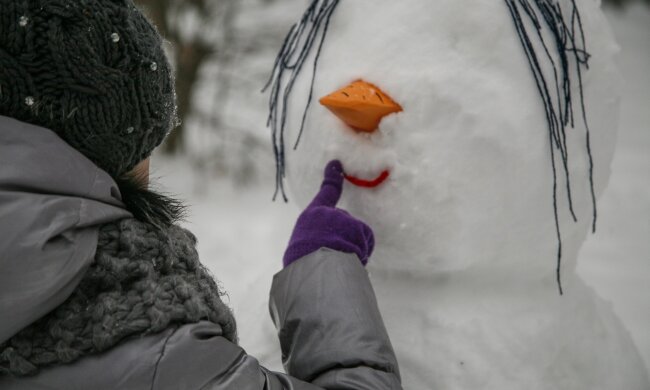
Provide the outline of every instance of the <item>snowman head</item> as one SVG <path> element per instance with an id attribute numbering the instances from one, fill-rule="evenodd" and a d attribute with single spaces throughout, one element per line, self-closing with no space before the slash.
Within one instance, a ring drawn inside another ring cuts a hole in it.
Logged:
<path id="1" fill-rule="evenodd" d="M 526 9 L 518 2 L 507 0 L 468 3 L 455 0 L 313 0 L 299 23 L 292 28 L 278 57 L 271 81 L 271 123 L 278 162 L 278 182 L 286 176 L 290 198 L 305 206 L 317 190 L 324 165 L 331 159 L 340 159 L 349 177 L 340 204 L 375 230 L 377 245 L 370 267 L 419 274 L 453 272 L 465 270 L 509 272 L 555 278 L 560 238 L 564 272 L 572 273 L 577 252 L 594 221 L 595 199 L 606 185 L 614 147 L 618 108 L 617 73 L 612 58 L 617 49 L 597 2 L 591 0 L 534 2 Z M 542 13 L 539 3 L 555 4 L 554 12 Z"/>

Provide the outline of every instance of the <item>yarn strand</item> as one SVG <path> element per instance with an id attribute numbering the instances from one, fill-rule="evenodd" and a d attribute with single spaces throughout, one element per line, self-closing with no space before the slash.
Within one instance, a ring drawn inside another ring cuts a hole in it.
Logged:
<path id="1" fill-rule="evenodd" d="M 268 81 L 261 92 L 267 91 L 270 87 L 269 114 L 266 127 L 270 127 L 276 166 L 276 187 L 273 197 L 274 201 L 280 193 L 284 201 L 288 201 L 284 187 L 284 182 L 286 170 L 285 151 L 285 132 L 287 121 L 289 100 L 296 81 L 301 72 L 306 61 L 315 47 L 316 51 L 312 71 L 309 94 L 303 113 L 299 132 L 294 144 L 294 150 L 297 148 L 302 136 L 309 109 L 313 100 L 313 91 L 318 64 L 329 26 L 332 15 L 341 0 L 313 0 L 299 22 L 292 26 L 275 61 L 274 66 Z M 285 82 L 285 74 L 289 75 Z"/>
<path id="2" fill-rule="evenodd" d="M 585 141 L 589 162 L 589 182 L 591 194 L 593 220 L 592 231 L 596 230 L 597 211 L 593 175 L 594 167 L 590 139 L 590 132 L 587 120 L 582 78 L 582 68 L 588 69 L 588 61 L 590 56 L 587 51 L 583 27 L 575 0 L 571 0 L 570 21 L 566 19 L 558 0 L 504 0 L 509 10 L 535 80 L 544 108 L 548 126 L 553 180 L 552 200 L 557 239 L 557 254 L 556 275 L 559 294 L 563 294 L 561 274 L 562 256 L 562 237 L 560 225 L 558 205 L 558 168 L 555 160 L 557 155 L 561 160 L 567 194 L 567 204 L 574 223 L 578 221 L 573 205 L 573 198 L 569 168 L 569 156 L 566 133 L 566 127 L 575 128 L 574 108 L 572 91 L 573 83 L 570 61 L 575 62 L 575 73 L 579 94 L 581 115 L 586 129 Z M 545 57 L 539 56 L 531 39 L 533 33 L 537 37 L 536 41 L 543 49 Z M 554 79 L 549 81 L 544 74 L 544 67 L 552 67 Z M 551 50 L 544 35 L 552 37 L 555 51 Z M 558 64 L 551 53 L 558 57 Z M 534 30 L 532 35 L 528 30 Z M 525 26 L 532 25 L 532 29 Z M 553 87 L 555 93 L 550 92 Z"/>

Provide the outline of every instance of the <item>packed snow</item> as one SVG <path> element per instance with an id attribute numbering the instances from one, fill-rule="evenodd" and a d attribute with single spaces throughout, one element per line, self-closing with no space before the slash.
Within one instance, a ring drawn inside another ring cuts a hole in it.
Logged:
<path id="1" fill-rule="evenodd" d="M 598 234 L 589 237 L 579 256 L 578 273 L 608 301 L 633 335 L 629 340 L 609 306 L 593 299 L 592 293 L 574 274 L 570 248 L 565 254 L 566 296 L 559 298 L 547 269 L 554 269 L 552 212 L 549 208 L 549 166 L 540 164 L 544 139 L 533 140 L 532 132 L 546 133 L 542 125 L 523 130 L 516 127 L 522 123 L 543 121 L 533 112 L 489 121 L 484 112 L 492 107 L 515 106 L 524 111 L 521 90 L 494 95 L 497 79 L 505 86 L 515 80 L 528 84 L 525 98 L 535 99 L 525 64 L 510 65 L 497 55 L 459 77 L 447 66 L 430 70 L 433 85 L 415 88 L 402 84 L 414 70 L 409 64 L 426 61 L 428 53 L 419 46 L 401 57 L 404 61 L 383 70 L 377 64 L 390 64 L 395 52 L 404 49 L 383 43 L 359 49 L 336 34 L 351 33 L 341 26 L 362 15 L 368 1 L 349 2 L 341 18 L 335 17 L 319 69 L 315 97 L 324 95 L 363 75 L 379 85 L 405 107 L 420 115 L 397 115 L 382 122 L 382 133 L 359 143 L 356 135 L 343 131 L 333 116 L 317 105 L 311 109 L 304 140 L 289 164 L 293 203 L 271 203 L 272 177 L 262 185 L 242 189 L 215 175 L 197 174 L 186 160 L 154 159 L 154 173 L 166 188 L 187 198 L 192 207 L 187 225 L 198 237 L 201 257 L 228 291 L 239 325 L 241 344 L 271 369 L 281 370 L 279 349 L 266 307 L 272 274 L 281 268 L 281 256 L 300 208 L 317 187 L 320 167 L 329 157 L 340 157 L 356 175 L 371 175 L 386 167 L 394 169 L 392 181 L 374 193 L 347 186 L 343 205 L 370 222 L 378 236 L 378 252 L 370 268 L 387 322 L 400 356 L 406 388 L 423 388 L 423 383 L 459 387 L 500 387 L 527 379 L 542 388 L 552 382 L 559 388 L 598 388 L 603 385 L 595 371 L 607 367 L 607 379 L 631 389 L 643 386 L 633 354 L 632 339 L 650 362 L 648 283 L 650 279 L 650 204 L 648 106 L 650 102 L 649 52 L 650 12 L 640 5 L 607 13 L 622 48 L 619 64 L 628 82 L 624 89 L 620 132 L 609 185 L 600 200 Z M 501 42 L 494 50 L 519 54 L 518 42 L 505 32 L 511 21 L 489 10 L 476 9 L 476 17 L 457 6 L 443 8 L 444 1 L 425 6 L 440 7 L 435 13 L 442 23 L 432 23 L 436 33 L 461 37 L 471 25 L 495 21 L 485 36 L 456 41 L 454 48 L 469 56 L 491 41 Z M 596 138 L 601 157 L 615 143 L 603 133 L 613 115 L 609 84 L 589 79 L 602 90 L 587 98 L 595 108 Z M 539 256 L 527 259 L 526 267 L 502 246 L 493 248 L 508 224 L 519 227 L 515 233 L 518 254 L 539 249 Z M 585 184 L 575 184 L 580 221 L 578 232 L 565 238 L 577 250 L 588 225 L 589 203 L 584 201 Z M 421 263 L 399 265 L 412 271 L 436 270 L 455 271 L 478 266 L 479 271 L 412 278 L 394 272 L 396 259 L 420 259 Z M 588 21 L 592 40 L 606 40 L 607 28 L 599 28 L 598 13 L 590 8 L 594 2 L 584 2 L 583 18 Z M 397 41 L 400 33 L 410 37 L 432 33 L 421 27 L 426 20 L 402 15 L 412 22 L 395 31 L 385 41 Z M 493 191 L 482 196 L 470 196 L 478 185 L 491 190 L 507 189 L 534 171 L 526 189 L 516 189 L 517 196 Z M 442 263 L 442 259 L 477 259 L 476 253 L 489 254 L 482 258 L 498 258 L 501 264 Z M 435 121 L 416 107 L 424 101 L 438 103 Z M 452 129 L 467 128 L 475 140 L 461 145 Z M 423 149 L 451 164 L 441 166 L 423 157 Z M 372 197 L 384 195 L 393 201 L 378 210 Z M 467 19 L 462 24 L 444 23 L 455 11 Z M 357 54 L 347 58 L 345 66 L 338 64 L 338 51 Z M 596 182 L 600 191 L 606 180 L 607 170 L 602 169 Z M 480 153 L 458 155 L 452 150 L 484 150 L 486 144 L 491 147 Z M 363 158 L 351 159 L 354 143 L 363 150 Z M 487 88 L 474 88 L 469 97 L 458 92 L 484 83 Z M 595 62 L 595 73 L 608 72 L 606 64 Z M 386 10 L 386 24 L 402 7 Z M 472 99 L 472 115 L 467 115 L 463 99 Z M 445 128 L 435 139 L 425 128 Z M 382 77 L 389 70 L 404 73 L 394 79 Z M 508 172 L 508 177 L 484 179 L 494 172 Z M 453 48 L 430 47 L 443 57 Z M 457 180 L 464 173 L 472 173 L 473 183 Z M 428 200 L 401 202 L 414 194 Z M 504 196 L 513 209 L 498 208 Z M 370 66 L 360 56 L 376 55 Z M 532 354 L 528 343 L 539 346 L 539 353 Z M 493 141 L 498 137 L 507 139 L 511 146 Z M 322 149 L 324 136 L 335 140 Z M 462 68 L 461 58 L 446 58 Z M 293 99 L 304 100 L 304 87 Z M 271 166 L 272 155 L 260 155 Z M 431 228 L 424 235 L 418 225 Z M 264 118 L 262 104 L 256 117 Z M 630 382 L 615 382 L 625 375 Z M 355 33 L 370 36 L 363 28 Z M 474 245 L 458 246 L 473 239 Z M 536 241 L 540 230 L 546 237 Z M 572 156 L 582 156 L 576 147 Z M 458 198 L 459 189 L 468 196 Z"/>

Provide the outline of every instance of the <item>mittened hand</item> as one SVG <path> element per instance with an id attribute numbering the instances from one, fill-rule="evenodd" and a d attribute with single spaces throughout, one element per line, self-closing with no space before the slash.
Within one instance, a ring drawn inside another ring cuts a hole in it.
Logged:
<path id="1" fill-rule="evenodd" d="M 327 248 L 346 253 L 355 253 L 365 267 L 374 248 L 374 236 L 372 230 L 364 223 L 343 210 L 336 208 L 342 192 L 344 178 L 342 164 L 338 161 L 331 161 L 326 167 L 323 181 L 319 192 L 310 204 L 303 212 L 298 219 L 283 259 L 284 268 L 295 261 L 322 248 Z"/>

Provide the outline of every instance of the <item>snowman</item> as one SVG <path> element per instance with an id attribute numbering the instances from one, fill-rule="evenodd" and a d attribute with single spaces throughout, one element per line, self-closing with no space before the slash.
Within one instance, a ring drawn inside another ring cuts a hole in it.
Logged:
<path id="1" fill-rule="evenodd" d="M 342 161 L 347 178 L 340 206 L 372 226 L 377 244 L 368 268 L 399 361 L 405 389 L 650 389 L 649 378 L 631 338 L 609 305 L 576 275 L 576 258 L 584 240 L 597 226 L 597 199 L 607 185 L 616 136 L 620 80 L 614 62 L 617 46 L 596 0 L 497 0 L 470 2 L 454 0 L 314 0 L 290 32 L 278 56 L 268 88 L 271 97 L 269 121 L 277 160 L 278 195 L 305 207 L 319 186 L 323 166 L 333 158 Z"/>

